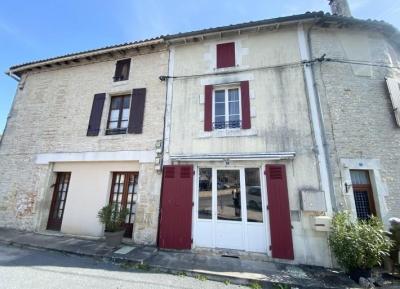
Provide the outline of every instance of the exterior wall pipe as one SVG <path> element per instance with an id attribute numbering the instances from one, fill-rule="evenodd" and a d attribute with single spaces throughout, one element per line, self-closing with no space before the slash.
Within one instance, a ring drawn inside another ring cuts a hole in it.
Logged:
<path id="1" fill-rule="evenodd" d="M 335 202 L 332 187 L 332 182 L 330 176 L 330 168 L 328 162 L 327 144 L 322 119 L 322 114 L 314 77 L 313 68 L 311 63 L 304 63 L 303 68 L 310 112 L 310 116 L 314 134 L 316 149 L 317 147 L 317 156 L 320 181 L 320 185 L 325 194 L 325 198 L 328 216 L 333 214 L 333 205 Z M 301 60 L 307 62 L 312 61 L 308 35 L 311 28 L 306 32 L 303 23 L 298 23 L 298 38 Z"/>

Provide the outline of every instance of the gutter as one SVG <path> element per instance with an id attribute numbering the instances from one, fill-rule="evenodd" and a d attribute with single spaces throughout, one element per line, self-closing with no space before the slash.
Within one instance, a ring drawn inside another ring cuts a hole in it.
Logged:
<path id="1" fill-rule="evenodd" d="M 10 71 L 7 71 L 4 73 L 18 82 L 21 80 L 19 77 L 9 70 Z"/>

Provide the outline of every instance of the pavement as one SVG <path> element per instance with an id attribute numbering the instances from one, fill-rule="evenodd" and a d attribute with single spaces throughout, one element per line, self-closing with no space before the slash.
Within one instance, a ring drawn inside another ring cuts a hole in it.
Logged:
<path id="1" fill-rule="evenodd" d="M 85 288 L 108 289 L 170 289 L 174 288 L 183 289 L 239 289 L 244 287 L 233 284 L 224 284 L 224 283 L 188 277 L 149 271 L 132 268 L 126 268 L 117 264 L 100 261 L 93 258 L 68 255 L 59 252 L 47 251 L 37 249 L 23 248 L 18 248 L 13 246 L 0 244 L 0 289 L 80 289 Z"/>
<path id="2" fill-rule="evenodd" d="M 358 288 L 356 284 L 342 272 L 314 266 L 293 265 L 274 262 L 260 261 L 238 258 L 224 257 L 220 255 L 201 253 L 190 251 L 163 251 L 151 246 L 123 245 L 118 248 L 108 247 L 102 240 L 91 240 L 59 235 L 49 235 L 4 228 L 0 228 L 0 242 L 4 245 L 30 249 L 34 248 L 43 250 L 56 252 L 83 257 L 89 257 L 94 261 L 114 264 L 119 263 L 119 265 L 127 269 L 139 269 L 146 272 L 171 273 L 181 276 L 192 276 L 192 279 L 221 281 L 225 283 L 243 285 L 251 285 L 257 288 Z M 175 288 L 181 288 L 177 283 Z"/>

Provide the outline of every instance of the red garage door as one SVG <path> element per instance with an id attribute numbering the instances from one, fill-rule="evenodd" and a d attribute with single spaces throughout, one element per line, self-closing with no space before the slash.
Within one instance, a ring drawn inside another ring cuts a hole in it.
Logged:
<path id="1" fill-rule="evenodd" d="M 170 165 L 168 166 L 164 166 L 161 199 L 159 238 L 159 247 L 169 249 L 191 249 L 191 235 L 192 213 L 192 199 L 193 177 L 193 167 L 190 165 Z"/>
<path id="2" fill-rule="evenodd" d="M 291 225 L 289 203 L 285 165 L 266 165 L 267 189 L 270 224 L 272 258 L 290 259 L 294 259 L 292 239 Z"/>

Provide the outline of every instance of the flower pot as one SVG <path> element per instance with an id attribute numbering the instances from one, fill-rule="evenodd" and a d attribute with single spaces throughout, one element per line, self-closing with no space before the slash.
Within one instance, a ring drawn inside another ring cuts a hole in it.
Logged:
<path id="1" fill-rule="evenodd" d="M 349 272 L 349 275 L 351 279 L 358 283 L 359 283 L 360 276 L 361 277 L 363 277 L 367 279 L 371 277 L 371 269 L 356 268 Z"/>
<path id="2" fill-rule="evenodd" d="M 105 237 L 105 241 L 107 245 L 114 247 L 115 247 L 121 244 L 122 242 L 123 236 L 125 232 L 125 230 L 120 230 L 122 231 L 110 232 L 106 232 L 104 233 Z"/>

